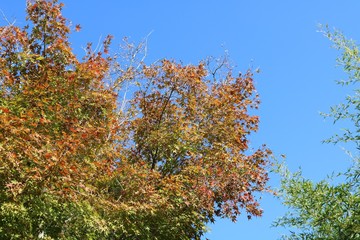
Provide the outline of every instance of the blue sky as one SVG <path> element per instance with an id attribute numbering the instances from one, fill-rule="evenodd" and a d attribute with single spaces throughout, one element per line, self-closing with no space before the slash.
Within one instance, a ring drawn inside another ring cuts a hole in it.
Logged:
<path id="1" fill-rule="evenodd" d="M 194 0 L 172 1 L 158 0 L 148 1 L 144 0 L 132 1 L 106 0 L 101 1 L 91 0 L 76 1 L 62 0 L 65 4 L 64 15 L 75 24 L 80 24 L 84 30 L 71 36 L 74 50 L 80 53 L 87 42 L 97 43 L 100 37 L 104 37 L 108 34 L 115 36 L 114 48 L 125 35 L 137 43 L 151 32 L 148 43 L 148 55 L 146 61 L 151 62 L 163 58 L 181 60 L 184 64 L 197 63 L 208 56 L 221 56 L 227 49 L 238 71 L 246 71 L 248 67 L 261 68 L 261 73 L 255 75 L 256 85 L 262 101 L 262 105 L 257 113 L 261 118 L 260 131 L 252 137 L 252 146 L 255 148 L 265 142 L 277 155 L 285 154 L 291 170 L 296 170 L 300 165 L 305 176 L 315 180 L 319 180 L 334 171 L 345 169 L 350 163 L 342 148 L 348 146 L 321 144 L 322 140 L 336 132 L 342 126 L 338 125 L 333 126 L 331 120 L 324 120 L 318 113 L 328 111 L 330 106 L 342 101 L 349 90 L 336 85 L 335 81 L 346 77 L 340 68 L 336 68 L 335 58 L 340 54 L 331 47 L 331 42 L 318 32 L 318 24 L 325 24 L 340 29 L 348 36 L 355 39 L 360 39 L 360 34 L 355 27 L 360 21 L 360 1 L 356 0 L 339 1 L 333 0 L 300 1 L 260 0 L 245 1 L 241 0 Z M 211 231 L 206 236 L 213 240 L 226 239 L 276 239 L 287 230 L 270 228 L 271 223 L 285 211 L 278 200 L 268 195 L 263 195 L 262 206 L 265 212 L 263 217 L 249 221 L 242 216 L 236 224 L 226 220 L 218 220 L 215 225 L 210 225 Z M 14 19 L 22 26 L 25 22 L 24 16 L 25 0 L 7 1 L 0 2 L 0 8 L 10 20 Z M 270 183 L 276 187 L 278 178 L 274 175 Z M 6 23 L 1 19 L 1 25 Z"/>

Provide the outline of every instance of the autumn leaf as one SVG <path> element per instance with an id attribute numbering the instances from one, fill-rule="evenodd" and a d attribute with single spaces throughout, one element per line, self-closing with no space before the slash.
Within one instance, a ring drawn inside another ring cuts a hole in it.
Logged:
<path id="1" fill-rule="evenodd" d="M 75 27 L 75 31 L 78 32 L 82 29 L 81 28 L 80 24 L 77 24 Z"/>

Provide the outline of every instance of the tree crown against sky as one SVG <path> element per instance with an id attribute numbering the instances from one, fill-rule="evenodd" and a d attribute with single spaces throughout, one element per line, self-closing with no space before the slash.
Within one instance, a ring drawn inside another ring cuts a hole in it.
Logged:
<path id="1" fill-rule="evenodd" d="M 225 74 L 221 75 L 208 68 L 205 61 L 197 65 L 183 65 L 165 59 L 149 66 L 133 57 L 128 65 L 119 62 L 117 58 L 109 55 L 111 36 L 105 38 L 101 49 L 93 50 L 92 45 L 88 43 L 84 58 L 80 61 L 73 52 L 68 39 L 72 29 L 81 30 L 79 25 L 71 27 L 61 13 L 63 5 L 57 1 L 36 0 L 27 2 L 27 18 L 30 24 L 22 28 L 12 25 L 0 27 L 1 80 L 0 85 L 0 153 L 2 160 L 0 164 L 1 185 L 0 202 L 0 235 L 4 238 L 12 237 L 21 239 L 41 237 L 47 238 L 170 239 L 198 239 L 206 230 L 205 224 L 214 220 L 215 216 L 231 218 L 234 222 L 243 211 L 249 216 L 261 216 L 262 212 L 254 193 L 267 191 L 266 184 L 268 180 L 267 166 L 271 152 L 264 146 L 256 150 L 249 149 L 249 134 L 258 130 L 259 118 L 249 113 L 250 108 L 256 109 L 260 103 L 254 87 L 252 71 L 234 75 L 230 69 L 220 66 Z M 137 52 L 140 48 L 127 49 Z M 126 99 L 126 93 L 133 98 Z"/>
<path id="2" fill-rule="evenodd" d="M 338 81 L 338 84 L 344 86 L 354 86 L 354 94 L 346 96 L 346 101 L 331 108 L 331 112 L 325 116 L 333 119 L 334 123 L 344 120 L 350 122 L 348 128 L 328 139 L 324 142 L 338 144 L 339 142 L 352 144 L 355 148 L 354 152 L 349 153 L 348 157 L 352 158 L 352 164 L 346 171 L 334 174 L 331 178 L 325 179 L 319 182 L 315 182 L 302 176 L 301 171 L 292 173 L 281 164 L 277 170 L 282 176 L 281 187 L 280 192 L 282 196 L 283 204 L 289 208 L 289 210 L 286 215 L 276 221 L 273 225 L 290 228 L 290 234 L 282 238 L 287 239 L 360 239 L 360 171 L 359 148 L 359 121 L 360 117 L 359 110 L 360 103 L 359 98 L 359 90 L 356 85 L 360 79 L 360 73 L 359 68 L 360 58 L 358 46 L 353 41 L 348 39 L 340 31 L 331 31 L 327 28 L 322 32 L 334 43 L 334 47 L 342 52 L 341 56 L 337 60 L 338 64 L 343 67 L 344 71 L 348 74 L 348 79 L 344 81 Z"/>

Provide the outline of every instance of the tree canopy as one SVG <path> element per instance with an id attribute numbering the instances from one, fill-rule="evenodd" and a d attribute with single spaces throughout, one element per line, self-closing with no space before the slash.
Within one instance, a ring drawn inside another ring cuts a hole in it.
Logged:
<path id="1" fill-rule="evenodd" d="M 345 129 L 343 133 L 338 133 L 325 142 L 332 143 L 345 142 L 352 143 L 357 151 L 352 154 L 352 163 L 346 172 L 342 172 L 338 173 L 331 178 L 323 180 L 317 183 L 303 177 L 301 171 L 292 173 L 281 165 L 278 170 L 282 175 L 282 181 L 280 193 L 282 194 L 283 204 L 289 208 L 289 212 L 274 223 L 275 226 L 290 227 L 290 234 L 283 237 L 286 239 L 360 239 L 360 182 L 359 137 L 359 122 L 360 112 L 359 89 L 355 88 L 355 94 L 347 97 L 345 102 L 331 108 L 331 112 L 325 116 L 333 118 L 335 123 L 340 120 L 350 120 L 351 124 L 349 129 Z M 360 74 L 359 67 L 360 57 L 358 47 L 352 40 L 348 40 L 343 34 L 337 31 L 333 32 L 327 29 L 324 33 L 329 39 L 333 41 L 335 47 L 342 52 L 342 56 L 338 58 L 339 65 L 342 66 L 349 77 L 347 81 L 339 81 L 338 83 L 342 85 L 356 85 L 360 80 Z"/>
<path id="2" fill-rule="evenodd" d="M 229 218 L 235 221 L 242 211 L 249 216 L 261 216 L 262 212 L 254 193 L 267 191 L 268 174 L 266 169 L 271 151 L 264 146 L 254 150 L 249 148 L 249 135 L 258 129 L 259 117 L 249 113 L 249 109 L 256 109 L 260 102 L 253 83 L 253 76 L 250 70 L 243 74 L 233 74 L 232 70 L 220 65 L 225 74 L 219 74 L 209 68 L 205 60 L 196 65 L 183 65 L 171 60 L 164 59 L 154 64 L 146 64 L 141 60 L 131 59 L 131 64 L 123 64 L 124 60 L 109 54 L 112 36 L 105 37 L 102 50 L 93 50 L 92 45 L 88 43 L 85 56 L 80 60 L 73 52 L 69 39 L 71 32 L 80 30 L 80 26 L 71 26 L 61 13 L 63 5 L 56 0 L 29 0 L 27 4 L 27 19 L 29 24 L 22 28 L 12 25 L 0 27 L 0 239 L 199 239 L 206 229 L 206 223 L 214 220 L 216 216 Z M 137 48 L 129 47 L 131 53 L 137 52 Z"/>

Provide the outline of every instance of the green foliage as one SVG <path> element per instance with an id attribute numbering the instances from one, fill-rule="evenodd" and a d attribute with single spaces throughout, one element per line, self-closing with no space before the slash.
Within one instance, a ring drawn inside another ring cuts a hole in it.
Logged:
<path id="1" fill-rule="evenodd" d="M 0 210 L 1 222 L 0 235 L 2 239 L 31 239 L 39 237 L 51 239 L 91 239 L 104 237 L 107 230 L 104 220 L 97 216 L 91 206 L 83 202 L 78 203 L 74 202 L 62 202 L 53 196 L 46 195 L 42 195 L 22 203 L 3 203 Z"/>
<path id="2" fill-rule="evenodd" d="M 357 149 L 360 150 L 360 137 L 359 133 L 360 127 L 360 90 L 356 87 L 353 90 L 353 94 L 347 96 L 344 102 L 335 106 L 331 107 L 331 112 L 328 114 L 324 114 L 324 116 L 333 118 L 334 122 L 341 120 L 346 120 L 350 121 L 352 125 L 349 129 L 344 129 L 342 134 L 337 134 L 325 141 L 330 143 L 345 142 L 350 142 L 356 145 Z M 346 80 L 337 81 L 337 83 L 343 86 L 351 85 L 355 86 L 360 82 L 360 61 L 359 48 L 355 41 L 346 38 L 341 32 L 337 31 L 332 32 L 327 28 L 322 32 L 334 43 L 334 47 L 342 52 L 342 56 L 336 59 L 339 66 L 343 67 L 344 71 L 348 75 L 348 79 Z"/>
<path id="3" fill-rule="evenodd" d="M 292 175 L 288 170 L 282 169 L 282 182 L 280 194 L 282 194 L 284 205 L 289 207 L 292 210 L 273 224 L 276 226 L 286 226 L 295 230 L 287 237 L 283 239 L 358 239 L 360 236 L 360 201 L 359 164 L 359 160 L 349 171 L 340 175 L 340 180 L 346 180 L 342 183 L 334 183 L 329 179 L 316 183 L 302 177 L 301 172 L 297 172 Z"/>
<path id="4" fill-rule="evenodd" d="M 290 227 L 291 234 L 282 238 L 287 239 L 360 239 L 360 160 L 357 152 L 351 167 L 346 171 L 335 176 L 316 183 L 303 177 L 300 171 L 293 174 L 282 165 L 279 165 L 277 171 L 282 177 L 280 193 L 284 205 L 291 209 L 288 213 L 274 223 L 275 226 Z M 350 129 L 345 130 L 344 134 L 337 135 L 326 141 L 331 143 L 346 142 L 350 142 L 355 144 L 358 151 L 360 146 L 359 124 L 360 116 L 360 107 L 359 90 L 355 88 L 355 95 L 348 96 L 345 103 L 339 105 L 331 108 L 331 113 L 325 116 L 334 118 L 334 122 L 346 119 L 351 121 L 353 124 Z M 338 59 L 338 63 L 343 66 L 344 70 L 349 76 L 349 80 L 338 82 L 342 85 L 356 84 L 360 79 L 360 69 L 359 67 L 360 59 L 358 47 L 353 41 L 346 39 L 340 32 L 331 32 L 327 29 L 324 33 L 328 37 L 334 42 L 336 48 L 342 51 L 342 57 Z"/>

